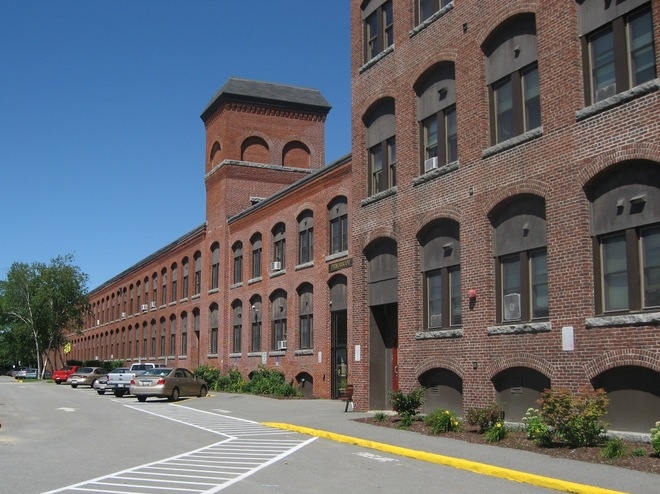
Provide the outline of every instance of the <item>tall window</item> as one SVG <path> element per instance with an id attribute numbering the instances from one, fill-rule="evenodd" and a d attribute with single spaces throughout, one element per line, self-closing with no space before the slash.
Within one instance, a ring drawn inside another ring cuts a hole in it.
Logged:
<path id="1" fill-rule="evenodd" d="M 450 4 L 454 0 L 416 0 L 417 20 L 418 25 L 430 17 L 437 12 L 442 8 Z"/>
<path id="2" fill-rule="evenodd" d="M 177 282 L 178 276 L 178 268 L 176 263 L 173 263 L 171 267 L 171 302 L 177 302 L 178 292 Z"/>
<path id="3" fill-rule="evenodd" d="M 304 349 L 313 348 L 313 288 L 311 284 L 306 283 L 298 290 L 299 300 L 299 348 Z"/>
<path id="4" fill-rule="evenodd" d="M 194 256 L 194 270 L 195 268 L 194 277 L 194 291 L 193 295 L 199 295 L 201 291 L 202 262 L 201 252 L 197 252 Z"/>
<path id="5" fill-rule="evenodd" d="M 636 162 L 623 164 L 597 178 L 590 189 L 592 231 L 594 235 L 594 262 L 596 286 L 596 313 L 600 314 L 657 310 L 660 306 L 660 211 L 651 205 L 660 203 L 660 174 L 655 163 Z"/>
<path id="6" fill-rule="evenodd" d="M 390 46 L 394 43 L 393 32 L 393 14 L 392 1 L 374 0 L 370 0 L 362 10 L 362 17 L 364 25 L 365 55 L 365 60 L 368 61 Z"/>
<path id="7" fill-rule="evenodd" d="M 157 273 L 154 273 L 152 277 L 152 307 L 154 307 L 157 305 L 158 299 L 157 295 L 158 291 L 158 277 Z"/>
<path id="8" fill-rule="evenodd" d="M 162 318 L 160 322 L 161 329 L 160 342 L 160 356 L 162 357 L 167 355 L 166 344 L 167 340 L 166 335 L 166 322 L 165 318 Z"/>
<path id="9" fill-rule="evenodd" d="M 157 330 L 156 321 L 154 320 L 152 321 L 151 330 L 151 351 L 150 356 L 153 358 L 157 357 L 156 356 L 156 340 Z M 146 343 L 147 345 L 146 338 L 145 339 L 145 350 L 146 348 Z"/>
<path id="10" fill-rule="evenodd" d="M 239 301 L 235 301 L 232 305 L 232 334 L 232 353 L 241 353 L 242 317 L 242 303 Z"/>
<path id="11" fill-rule="evenodd" d="M 394 100 L 389 98 L 381 101 L 369 111 L 363 120 L 366 127 L 366 138 L 369 172 L 369 195 L 373 195 L 392 187 L 396 186 L 396 150 Z"/>
<path id="12" fill-rule="evenodd" d="M 425 228 L 419 236 L 422 259 L 422 267 L 424 282 L 424 311 L 426 326 L 429 330 L 436 330 L 460 325 L 462 321 L 461 316 L 461 286 L 459 226 L 455 221 L 445 220 L 436 223 Z"/>
<path id="13" fill-rule="evenodd" d="M 129 301 L 128 314 L 132 314 L 134 313 L 133 309 L 134 297 L 134 286 L 131 284 L 129 287 Z"/>
<path id="14" fill-rule="evenodd" d="M 583 47 L 585 93 L 587 105 L 595 103 L 650 80 L 656 78 L 656 65 L 653 34 L 653 23 L 650 1 L 630 0 L 623 2 L 607 2 L 592 0 L 586 0 L 578 6 L 579 18 Z"/>
<path id="15" fill-rule="evenodd" d="M 233 258 L 233 284 L 237 284 L 242 282 L 242 276 L 243 254 L 243 247 L 241 242 L 236 242 L 232 248 Z"/>
<path id="16" fill-rule="evenodd" d="M 251 277 L 252 279 L 261 277 L 261 270 L 262 239 L 261 234 L 258 233 L 253 236 L 251 240 L 252 254 L 252 268 Z"/>
<path id="17" fill-rule="evenodd" d="M 189 261 L 187 257 L 184 257 L 182 261 L 183 274 L 182 285 L 182 298 L 187 299 L 189 295 Z"/>
<path id="18" fill-rule="evenodd" d="M 457 139 L 456 108 L 456 96 L 454 74 L 454 65 L 450 63 L 443 63 L 438 66 L 418 83 L 415 88 L 418 98 L 417 109 L 418 119 L 420 123 L 421 153 L 421 172 L 423 173 L 452 162 L 458 160 Z"/>
<path id="19" fill-rule="evenodd" d="M 161 305 L 166 305 L 167 303 L 167 271 L 164 267 L 161 273 L 161 281 L 162 285 L 161 290 Z"/>
<path id="20" fill-rule="evenodd" d="M 491 217 L 494 230 L 494 248 L 497 264 L 496 280 L 499 302 L 497 307 L 498 321 L 505 323 L 511 323 L 547 319 L 549 314 L 548 307 L 548 287 L 545 206 L 544 200 L 538 196 L 519 195 L 500 207 Z"/>
<path id="21" fill-rule="evenodd" d="M 273 262 L 272 271 L 284 269 L 285 265 L 286 238 L 285 235 L 286 231 L 284 223 L 278 223 L 272 231 L 273 237 Z"/>
<path id="22" fill-rule="evenodd" d="M 502 25 L 491 35 L 483 47 L 487 60 L 487 81 L 490 91 L 491 125 L 491 138 L 494 145 L 541 126 L 541 117 L 535 19 L 530 13 L 512 18 Z"/>
<path id="23" fill-rule="evenodd" d="M 210 308 L 210 354 L 218 354 L 218 321 L 219 317 L 218 312 L 218 305 L 214 303 Z"/>
<path id="24" fill-rule="evenodd" d="M 181 313 L 181 355 L 183 356 L 187 355 L 187 351 L 188 329 L 188 316 L 186 312 Z"/>
<path id="25" fill-rule="evenodd" d="M 329 207 L 330 233 L 330 254 L 335 254 L 348 251 L 348 211 L 347 200 L 345 196 L 341 196 L 336 198 L 331 202 Z"/>
<path id="26" fill-rule="evenodd" d="M 176 318 L 173 314 L 170 318 L 170 322 L 169 335 L 170 339 L 169 354 L 171 356 L 176 356 Z"/>
<path id="27" fill-rule="evenodd" d="M 261 334 L 262 324 L 261 301 L 261 297 L 257 296 L 251 299 L 251 312 L 250 316 L 251 328 L 251 352 L 257 352 L 261 351 Z"/>
<path id="28" fill-rule="evenodd" d="M 314 233 L 313 223 L 313 213 L 309 209 L 299 215 L 298 220 L 298 242 L 299 246 L 298 253 L 298 264 L 308 263 L 313 261 Z"/>
<path id="29" fill-rule="evenodd" d="M 277 290 L 271 298 L 271 305 L 272 313 L 271 322 L 272 326 L 271 333 L 271 350 L 278 350 L 278 342 L 286 342 L 287 324 L 287 297 L 285 292 L 281 290 Z"/>
<path id="30" fill-rule="evenodd" d="M 211 256 L 212 260 L 211 273 L 211 289 L 218 289 L 219 285 L 219 268 L 220 250 L 219 245 L 216 241 L 211 247 Z"/>

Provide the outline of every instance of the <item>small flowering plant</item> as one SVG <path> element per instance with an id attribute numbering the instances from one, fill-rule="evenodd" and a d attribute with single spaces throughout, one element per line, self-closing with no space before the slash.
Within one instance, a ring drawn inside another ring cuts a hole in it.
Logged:
<path id="1" fill-rule="evenodd" d="M 433 434 L 438 434 L 446 432 L 457 432 L 461 430 L 461 425 L 458 419 L 454 413 L 448 410 L 436 409 L 425 418 L 425 423 L 431 430 Z"/>
<path id="2" fill-rule="evenodd" d="M 506 427 L 502 421 L 498 421 L 488 429 L 485 433 L 485 438 L 487 442 L 498 442 L 502 440 L 507 436 L 508 432 Z"/>
<path id="3" fill-rule="evenodd" d="M 651 433 L 650 440 L 653 450 L 656 455 L 660 455 L 660 421 L 655 422 L 655 427 L 650 430 Z"/>
<path id="4" fill-rule="evenodd" d="M 538 445 L 542 447 L 547 447 L 551 445 L 552 441 L 552 432 L 544 422 L 538 409 L 529 408 L 522 420 L 525 425 L 525 427 L 527 438 L 533 441 Z"/>

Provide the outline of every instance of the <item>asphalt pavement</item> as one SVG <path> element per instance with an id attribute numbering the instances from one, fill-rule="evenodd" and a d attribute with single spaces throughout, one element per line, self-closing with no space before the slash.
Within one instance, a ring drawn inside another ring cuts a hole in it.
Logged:
<path id="1" fill-rule="evenodd" d="M 409 431 L 375 426 L 355 421 L 359 418 L 372 416 L 374 412 L 345 411 L 345 403 L 341 401 L 316 399 L 306 400 L 282 400 L 243 394 L 213 393 L 215 399 L 203 400 L 192 400 L 188 403 L 196 408 L 209 409 L 262 423 L 274 427 L 373 449 L 379 451 L 466 470 L 473 472 L 564 492 L 592 494 L 620 493 L 653 494 L 660 492 L 660 476 L 611 466 L 550 457 L 545 455 L 484 444 L 475 444 L 438 436 L 427 436 Z"/>

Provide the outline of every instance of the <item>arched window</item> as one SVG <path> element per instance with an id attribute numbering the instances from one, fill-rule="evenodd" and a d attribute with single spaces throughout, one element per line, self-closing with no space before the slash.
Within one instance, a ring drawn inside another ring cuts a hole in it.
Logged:
<path id="1" fill-rule="evenodd" d="M 298 264 L 304 264 L 313 261 L 313 255 L 314 237 L 313 232 L 314 228 L 313 214 L 311 210 L 304 210 L 298 217 Z"/>
<path id="2" fill-rule="evenodd" d="M 277 290 L 271 297 L 271 350 L 286 349 L 287 321 L 287 294 L 282 290 Z"/>
<path id="3" fill-rule="evenodd" d="M 218 242 L 214 242 L 211 247 L 211 255 L 212 259 L 211 272 L 211 290 L 218 289 L 219 285 L 219 268 L 220 250 Z"/>
<path id="4" fill-rule="evenodd" d="M 310 283 L 305 283 L 298 289 L 299 315 L 299 349 L 308 349 L 313 348 L 313 287 Z"/>
<path id="5" fill-rule="evenodd" d="M 334 199 L 330 204 L 328 212 L 330 224 L 330 230 L 329 234 L 330 244 L 330 254 L 336 254 L 348 251 L 348 209 L 346 197 L 341 196 Z"/>
<path id="6" fill-rule="evenodd" d="M 284 223 L 279 223 L 272 229 L 273 241 L 273 262 L 271 266 L 271 273 L 285 269 L 286 240 L 286 227 Z"/>
<path id="7" fill-rule="evenodd" d="M 435 330 L 461 325 L 461 283 L 459 225 L 454 221 L 444 220 L 428 226 L 421 232 L 419 236 L 421 259 L 421 267 L 423 275 L 423 294 L 425 327 L 431 330 Z"/>
<path id="8" fill-rule="evenodd" d="M 530 195 L 519 195 L 509 200 L 498 208 L 490 217 L 494 230 L 494 252 L 496 260 L 496 287 L 498 296 L 497 313 L 498 321 L 506 323 L 548 319 L 548 287 L 547 264 L 545 202 L 541 197 Z"/>
<path id="9" fill-rule="evenodd" d="M 251 352 L 261 352 L 262 328 L 262 312 L 261 308 L 262 304 L 260 296 L 255 296 L 250 299 L 251 308 L 250 312 L 251 330 Z"/>
<path id="10" fill-rule="evenodd" d="M 486 73 L 490 96 L 491 120 L 491 140 L 494 145 L 541 126 L 541 116 L 535 18 L 533 14 L 524 14 L 510 19 L 504 23 L 492 34 L 484 45 L 483 50 L 487 58 Z"/>
<path id="11" fill-rule="evenodd" d="M 386 98 L 380 102 L 365 115 L 364 122 L 366 129 L 366 142 L 368 158 L 369 182 L 368 194 L 373 195 L 396 186 L 396 143 L 395 108 L 394 99 Z"/>
<path id="12" fill-rule="evenodd" d="M 597 0 L 585 0 L 578 3 L 579 34 L 582 40 L 583 58 L 585 65 L 583 69 L 585 89 L 585 105 L 591 105 L 638 85 L 656 78 L 656 60 L 653 36 L 653 21 L 650 0 L 629 0 L 616 2 Z"/>
<path id="13" fill-rule="evenodd" d="M 218 305 L 214 303 L 209 307 L 210 315 L 210 349 L 209 347 L 210 354 L 217 355 L 218 353 L 218 339 L 219 317 Z"/>
<path id="14" fill-rule="evenodd" d="M 457 137 L 456 100 L 456 91 L 454 69 L 454 63 L 443 63 L 436 67 L 416 85 L 417 101 L 417 112 L 420 129 L 421 174 L 458 160 Z"/>
<path id="15" fill-rule="evenodd" d="M 243 255 L 243 247 L 242 242 L 238 241 L 232 246 L 233 264 L 233 284 L 237 284 L 242 283 L 242 277 Z"/>
<path id="16" fill-rule="evenodd" d="M 242 302 L 239 300 L 235 300 L 232 305 L 232 353 L 241 353 L 242 349 Z"/>

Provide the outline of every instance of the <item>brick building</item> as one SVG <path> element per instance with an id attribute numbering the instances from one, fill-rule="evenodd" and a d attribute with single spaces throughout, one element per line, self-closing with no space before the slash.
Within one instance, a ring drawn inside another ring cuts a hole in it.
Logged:
<path id="1" fill-rule="evenodd" d="M 201 114 L 206 127 L 206 223 L 92 292 L 96 316 L 82 334 L 74 337 L 74 357 L 173 359 L 191 368 L 207 361 L 225 370 L 235 365 L 246 375 L 262 364 L 279 368 L 311 395 L 334 398 L 341 372 L 354 384 L 356 407 L 363 409 L 389 408 L 388 391 L 425 386 L 427 410 L 442 406 L 461 414 L 468 408 L 498 400 L 508 419 L 518 421 L 546 387 L 605 388 L 610 398 L 609 429 L 647 432 L 660 415 L 660 91 L 655 44 L 660 37 L 660 0 L 499 1 L 489 0 L 351 0 L 352 154 L 324 167 L 323 123 L 330 106 L 316 90 L 231 79 Z M 174 282 L 178 291 L 187 283 L 190 295 L 161 298 Z"/>
<path id="2" fill-rule="evenodd" d="M 618 1 L 365 0 L 351 2 L 353 173 L 350 214 L 353 234 L 353 318 L 349 346 L 360 344 L 360 362 L 351 362 L 353 381 L 365 384 L 356 389 L 357 401 L 376 409 L 386 407 L 388 389 L 425 386 L 427 408 L 447 407 L 461 414 L 469 407 L 499 401 L 510 420 L 519 421 L 545 387 L 606 388 L 611 401 L 607 419 L 612 429 L 648 431 L 660 413 L 660 120 L 660 88 L 654 44 L 660 39 L 660 1 Z"/>
<path id="3" fill-rule="evenodd" d="M 151 360 L 192 368 L 207 363 L 223 369 L 236 368 L 246 377 L 262 365 L 281 369 L 288 381 L 296 382 L 307 396 L 336 396 L 338 383 L 334 367 L 346 362 L 346 334 L 351 260 L 348 254 L 348 199 L 351 167 L 349 155 L 326 165 L 324 161 L 324 124 L 330 106 L 318 90 L 232 78 L 217 92 L 201 116 L 206 129 L 205 175 L 206 195 L 206 222 L 90 292 L 93 313 L 81 334 L 71 335 L 72 349 L 69 359 L 93 359 Z"/>

